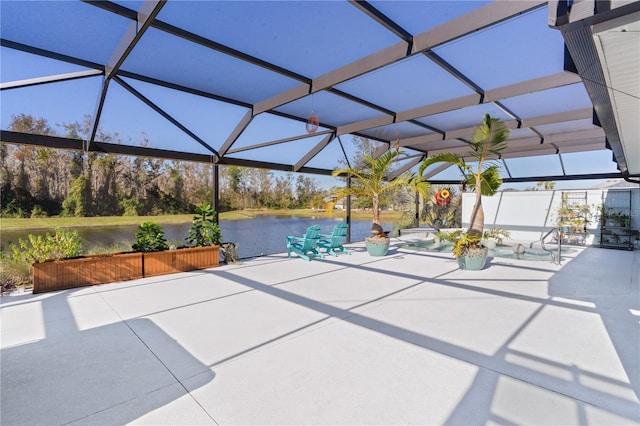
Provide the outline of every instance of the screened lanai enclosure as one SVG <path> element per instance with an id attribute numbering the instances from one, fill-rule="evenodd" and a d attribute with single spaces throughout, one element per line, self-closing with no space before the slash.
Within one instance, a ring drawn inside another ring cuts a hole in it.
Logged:
<path id="1" fill-rule="evenodd" d="M 2 142 L 250 167 L 326 175 L 354 154 L 354 135 L 377 142 L 378 153 L 399 147 L 405 154 L 394 167 L 394 174 L 417 169 L 423 157 L 442 152 L 464 153 L 473 128 L 486 113 L 505 121 L 512 130 L 508 146 L 499 159 L 505 182 L 619 177 L 635 181 L 640 174 L 639 110 L 640 88 L 640 1 L 158 1 L 1 1 L 1 50 Z M 76 122 L 90 116 L 89 135 L 44 136 L 8 131 L 11 118 L 19 113 L 46 118 L 51 123 Z M 424 179 L 434 183 L 461 182 L 457 168 L 435 165 L 425 171 Z M 114 131 L 121 137 L 118 143 L 101 140 L 101 135 Z"/>

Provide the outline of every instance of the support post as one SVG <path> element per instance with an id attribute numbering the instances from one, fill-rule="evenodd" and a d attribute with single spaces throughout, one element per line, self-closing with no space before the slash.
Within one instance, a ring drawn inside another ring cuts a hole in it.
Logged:
<path id="1" fill-rule="evenodd" d="M 215 212 L 215 217 L 214 219 L 216 223 L 219 223 L 219 167 L 217 163 L 212 163 L 212 206 Z"/>
<path id="2" fill-rule="evenodd" d="M 351 216 L 351 197 L 349 194 L 346 199 L 346 211 L 347 209 L 346 218 L 347 224 L 348 224 L 346 241 L 347 243 L 351 243 L 351 227 L 352 229 L 351 223 L 352 225 Z M 347 187 L 351 189 L 351 177 L 349 174 L 347 177 Z"/>

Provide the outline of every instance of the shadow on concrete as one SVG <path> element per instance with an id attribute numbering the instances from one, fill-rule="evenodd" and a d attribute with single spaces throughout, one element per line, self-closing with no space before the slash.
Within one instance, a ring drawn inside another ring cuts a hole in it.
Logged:
<path id="1" fill-rule="evenodd" d="M 579 424 L 591 423 L 587 417 L 588 407 L 595 407 L 616 417 L 633 422 L 640 421 L 640 413 L 637 401 L 622 397 L 616 392 L 610 392 L 609 388 L 628 389 L 630 385 L 624 381 L 583 369 L 573 364 L 566 364 L 536 354 L 513 349 L 512 345 L 533 322 L 550 309 L 565 309 L 598 316 L 608 325 L 608 334 L 616 346 L 619 358 L 632 381 L 637 398 L 638 363 L 637 320 L 628 310 L 638 308 L 637 301 L 629 301 L 619 305 L 613 300 L 608 308 L 604 300 L 597 300 L 595 308 L 559 299 L 538 297 L 469 284 L 445 278 L 452 270 L 435 277 L 427 277 L 408 272 L 388 271 L 381 265 L 388 258 L 374 258 L 365 264 L 355 265 L 332 260 L 333 264 L 368 272 L 375 272 L 382 275 L 381 280 L 399 278 L 411 280 L 416 283 L 348 309 L 343 309 L 278 288 L 287 281 L 267 285 L 255 280 L 239 276 L 228 270 L 209 272 L 216 275 L 264 293 L 387 336 L 437 352 L 480 367 L 475 380 L 448 419 L 445 424 L 483 424 L 487 423 L 516 424 L 528 416 L 532 418 L 545 418 L 537 410 L 535 403 L 527 407 L 530 412 L 519 418 L 520 413 L 509 418 L 509 413 L 495 412 L 495 400 L 501 382 L 501 389 L 523 387 L 532 394 L 537 393 L 532 389 L 543 389 L 565 401 L 571 401 L 575 408 L 575 418 Z M 539 306 L 518 327 L 494 354 L 488 355 L 436 338 L 366 316 L 353 310 L 425 284 L 446 286 L 483 294 L 535 303 Z M 581 259 L 578 253 L 568 268 L 560 273 L 534 261 L 535 266 L 501 265 L 521 272 L 528 270 L 554 273 L 549 283 L 550 297 L 566 282 L 574 280 L 574 269 L 580 269 L 590 259 Z M 480 283 L 500 281 L 493 278 L 466 275 L 463 281 Z M 403 255 L 432 257 L 425 253 L 407 253 Z M 509 282 L 518 282 L 517 278 L 508 278 Z M 523 283 L 529 283 L 531 279 L 522 278 Z M 549 420 L 555 421 L 551 410 Z"/>
<path id="2" fill-rule="evenodd" d="M 190 389 L 202 386 L 214 379 L 215 374 L 150 320 L 142 317 L 79 330 L 67 300 L 74 295 L 74 291 L 64 291 L 53 295 L 16 295 L 3 300 L 2 309 L 17 308 L 29 304 L 40 304 L 42 324 L 45 338 L 3 348 L 0 352 L 2 393 L 1 398 L 2 425 L 65 424 L 75 422 L 87 424 L 122 424 L 129 423 L 154 410 L 180 398 L 191 398 L 189 390 L 137 334 L 135 330 L 143 329 L 154 335 L 154 347 L 163 347 L 163 352 L 170 352 L 175 362 L 201 372 L 195 380 L 190 380 Z M 204 420 L 212 417 L 202 409 Z"/>

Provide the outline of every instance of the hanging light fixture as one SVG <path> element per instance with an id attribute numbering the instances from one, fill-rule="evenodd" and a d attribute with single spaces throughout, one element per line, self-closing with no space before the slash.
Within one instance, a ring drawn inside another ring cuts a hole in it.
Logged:
<path id="1" fill-rule="evenodd" d="M 306 129 L 307 133 L 311 135 L 316 133 L 318 129 L 319 125 L 319 120 L 317 116 L 313 115 L 313 112 L 309 117 L 306 124 Z"/>
<path id="2" fill-rule="evenodd" d="M 396 129 L 395 132 L 396 139 L 394 143 L 394 147 L 396 151 L 396 153 L 399 152 L 400 148 L 400 142 L 399 138 L 400 134 L 399 129 Z"/>
<path id="3" fill-rule="evenodd" d="M 307 133 L 311 135 L 315 134 L 319 127 L 319 121 L 318 116 L 314 115 L 313 104 L 313 94 L 311 94 L 311 114 L 308 119 L 306 125 L 306 129 Z"/>

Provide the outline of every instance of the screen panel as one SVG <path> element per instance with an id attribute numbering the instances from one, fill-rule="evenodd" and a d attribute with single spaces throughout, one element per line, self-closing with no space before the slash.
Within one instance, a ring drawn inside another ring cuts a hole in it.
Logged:
<path id="1" fill-rule="evenodd" d="M 1 1 L 0 25 L 2 29 L 2 38 L 89 61 L 106 64 L 132 21 L 128 19 L 82 2 L 70 1 Z"/>
<path id="2" fill-rule="evenodd" d="M 216 149 L 220 148 L 247 112 L 247 108 L 159 86 L 130 79 L 123 79 L 129 84 L 192 132 Z M 130 114 L 126 108 L 119 111 L 120 114 Z M 151 122 L 148 128 L 154 128 L 158 124 Z"/>
<path id="3" fill-rule="evenodd" d="M 422 55 L 417 55 L 353 79 L 338 85 L 337 88 L 348 93 L 396 112 L 408 110 L 420 106 L 436 103 L 448 99 L 462 96 L 474 93 L 471 89 L 440 67 Z M 377 90 L 370 90 L 373 86 Z"/>
<path id="4" fill-rule="evenodd" d="M 562 166 L 559 157 L 556 155 L 541 155 L 541 156 L 518 158 L 508 158 L 504 160 L 510 172 L 513 177 L 527 177 L 550 176 L 557 176 L 563 174 Z"/>
<path id="5" fill-rule="evenodd" d="M 163 117 L 121 86 L 114 83 L 108 92 L 99 124 L 102 134 L 117 134 L 118 138 L 129 145 L 163 149 L 202 154 L 212 154 L 212 152 Z M 100 132 L 96 140 L 101 141 Z"/>
<path id="6" fill-rule="evenodd" d="M 489 114 L 491 117 L 503 120 L 508 120 L 512 118 L 503 111 L 492 103 L 476 105 L 456 110 L 441 113 L 417 119 L 416 120 L 444 131 L 449 131 L 461 129 L 472 128 L 481 123 L 485 114 Z"/>
<path id="7" fill-rule="evenodd" d="M 219 52 L 199 44 L 191 43 L 183 39 L 152 28 L 150 28 L 136 46 L 132 54 L 127 57 L 122 68 L 128 71 L 224 97 L 250 103 L 256 103 L 296 86 L 299 82 L 285 76 Z"/>
<path id="8" fill-rule="evenodd" d="M 615 161 L 613 161 L 611 150 L 599 150 L 597 151 L 592 151 L 568 153 L 563 153 L 561 156 L 567 174 L 573 175 L 597 173 L 613 173 L 617 172 L 617 167 Z"/>
<path id="9" fill-rule="evenodd" d="M 564 43 L 560 32 L 549 27 L 547 23 L 548 17 L 547 7 L 543 7 L 515 18 L 456 40 L 434 49 L 436 53 L 445 59 L 475 83 L 485 90 L 501 87 L 527 80 L 563 71 L 564 57 Z"/>
<path id="10" fill-rule="evenodd" d="M 226 46 L 245 52 L 252 56 L 291 70 L 309 78 L 314 78 L 396 43 L 397 38 L 368 18 L 347 2 L 289 1 L 242 1 L 208 1 L 190 2 L 188 9 L 180 2 L 168 2 L 159 14 L 160 19 L 207 38 L 215 40 Z"/>
<path id="11" fill-rule="evenodd" d="M 98 95 L 101 85 L 101 77 L 91 77 L 84 79 L 60 82 L 43 85 L 33 86 L 2 91 L 0 114 L 1 126 L 2 130 L 8 130 L 14 117 L 22 115 L 30 116 L 35 119 L 45 119 L 58 136 L 66 136 L 67 132 L 65 125 L 77 123 L 85 123 L 86 119 L 93 114 L 95 107 L 95 98 L 86 95 L 89 94 Z M 66 96 L 59 95 L 66 92 Z"/>
<path id="12" fill-rule="evenodd" d="M 471 11 L 479 8 L 491 2 L 478 0 L 467 1 L 433 0 L 427 1 L 371 1 L 372 5 L 394 21 L 398 23 L 402 28 L 414 35 L 418 34 L 437 26 L 444 24 L 448 21 L 463 15 Z"/>
<path id="13" fill-rule="evenodd" d="M 384 116 L 383 112 L 359 103 L 350 100 L 344 97 L 333 93 L 325 92 L 318 92 L 289 103 L 275 109 L 276 111 L 300 117 L 308 117 L 313 114 L 317 116 L 321 123 L 327 122 L 336 126 L 345 125 L 353 122 L 357 122 Z"/>

